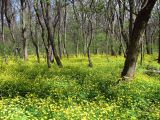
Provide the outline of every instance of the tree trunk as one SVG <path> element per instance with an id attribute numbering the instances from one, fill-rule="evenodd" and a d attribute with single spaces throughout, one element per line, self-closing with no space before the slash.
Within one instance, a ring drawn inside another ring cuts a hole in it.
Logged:
<path id="1" fill-rule="evenodd" d="M 36 50 L 36 54 L 38 63 L 40 63 L 40 59 L 39 50 L 39 43 L 37 30 L 38 24 L 36 21 L 35 34 L 35 38 L 37 42 L 37 44 L 35 46 Z"/>
<path id="2" fill-rule="evenodd" d="M 47 30 L 48 35 L 48 39 L 52 47 L 53 54 L 57 63 L 57 64 L 59 67 L 63 67 L 60 59 L 57 53 L 56 46 L 55 48 L 54 34 L 52 33 L 55 33 L 55 29 L 57 21 L 53 21 L 55 22 L 54 26 L 54 30 L 52 29 L 51 14 L 51 8 L 50 1 L 47 1 L 46 4 L 46 9 L 44 9 L 43 2 L 43 0 L 39 1 L 41 2 L 42 12 L 43 10 L 43 14 L 44 18 L 43 16 Z M 45 12 L 47 13 L 44 13 Z"/>
<path id="3" fill-rule="evenodd" d="M 32 30 L 33 28 L 32 28 L 32 11 L 31 11 L 31 6 L 28 1 L 28 8 L 29 8 L 29 28 L 30 28 L 30 37 L 31 37 L 32 42 L 35 48 L 35 52 L 36 52 L 37 60 L 38 63 L 40 63 L 40 57 L 39 57 L 39 46 L 38 46 L 38 38 L 37 38 L 37 22 L 35 27 L 35 38 L 34 38 L 34 36 L 33 36 L 33 30 Z M 34 40 L 35 39 L 35 40 Z"/>
<path id="4" fill-rule="evenodd" d="M 142 66 L 143 62 L 144 55 L 143 52 L 143 38 L 141 41 L 141 49 L 140 53 L 141 51 L 141 56 L 140 63 Z"/>
<path id="5" fill-rule="evenodd" d="M 79 40 L 77 36 L 76 47 L 76 55 L 78 58 L 79 50 Z"/>
<path id="6" fill-rule="evenodd" d="M 159 36 L 159 39 L 158 37 L 159 40 L 158 39 L 159 44 L 159 45 L 158 58 L 158 63 L 160 63 L 160 12 L 159 15 L 159 34 L 158 32 Z"/>
<path id="7" fill-rule="evenodd" d="M 28 45 L 27 34 L 27 30 L 26 32 L 27 27 L 26 29 L 27 14 L 26 11 L 27 13 L 27 3 L 26 2 L 28 1 L 24 0 L 21 0 L 21 11 L 22 9 L 21 17 L 22 21 L 21 19 L 22 24 L 21 22 L 22 26 L 22 33 L 23 47 L 23 54 L 25 62 L 27 59 L 28 61 L 28 50 L 27 43 Z"/>
<path id="8" fill-rule="evenodd" d="M 129 40 L 130 40 L 132 36 L 133 24 L 134 19 L 133 19 L 134 5 L 134 0 L 129 0 L 130 13 L 129 24 Z"/>
<path id="9" fill-rule="evenodd" d="M 67 57 L 68 59 L 68 52 L 66 46 L 66 42 L 67 38 L 66 34 L 67 30 L 66 24 L 67 20 L 67 7 L 66 3 L 67 5 L 67 0 L 65 0 L 65 4 L 64 13 L 64 43 L 63 41 L 64 47 L 63 45 L 64 49 L 64 53 Z"/>
<path id="10" fill-rule="evenodd" d="M 41 18 L 40 13 L 39 15 L 40 11 L 39 13 L 38 2 L 38 0 L 36 0 L 34 4 L 34 7 L 36 14 L 38 22 L 41 27 L 42 32 L 41 33 L 42 40 L 45 48 L 46 56 L 47 64 L 48 68 L 51 68 L 51 64 L 49 52 L 49 46 L 50 48 L 49 40 L 48 42 L 47 40 L 48 44 L 46 44 L 45 39 L 45 27 L 40 18 Z"/>
<path id="11" fill-rule="evenodd" d="M 62 47 L 61 34 L 62 36 L 61 31 L 61 11 L 59 12 L 60 16 L 59 14 L 60 19 L 59 17 L 58 31 L 58 45 L 59 55 L 61 59 L 62 57 Z"/>
<path id="12" fill-rule="evenodd" d="M 148 38 L 147 34 L 147 30 L 145 30 L 145 36 L 146 46 L 146 50 L 147 54 L 151 54 L 150 47 L 149 39 Z"/>
<path id="13" fill-rule="evenodd" d="M 11 36 L 13 43 L 13 52 L 16 52 L 16 48 L 15 43 L 16 45 L 16 39 L 13 33 L 13 18 L 14 14 L 12 10 L 13 9 L 11 4 L 11 0 L 5 0 L 5 15 L 8 26 Z"/>
<path id="14" fill-rule="evenodd" d="M 51 62 L 50 57 L 51 59 L 51 55 L 49 51 L 49 50 L 46 51 L 47 59 L 47 64 L 48 68 L 51 68 Z"/>
<path id="15" fill-rule="evenodd" d="M 139 50 L 140 44 L 139 45 L 140 39 L 140 38 L 142 35 L 146 27 L 150 17 L 151 13 L 152 10 L 156 2 L 156 0 L 148 0 L 146 4 L 147 5 L 143 7 L 138 14 L 136 18 L 132 32 L 130 41 L 129 48 L 127 52 L 127 56 L 125 61 L 124 68 L 121 74 L 122 77 L 127 77 L 131 78 L 134 77 L 136 65 L 138 57 Z"/>
<path id="16" fill-rule="evenodd" d="M 89 42 L 87 48 L 87 53 L 88 61 L 88 65 L 89 67 L 93 67 L 93 64 L 91 58 L 90 52 L 90 48 L 92 41 L 93 37 L 92 39 L 93 35 L 93 31 L 92 22 L 89 18 L 89 27 L 88 25 L 89 29 L 90 37 Z"/>
<path id="17" fill-rule="evenodd" d="M 5 8 L 4 4 L 4 0 L 1 0 L 1 28 L 2 34 L 1 32 L 2 36 L 2 40 L 3 48 L 4 48 L 3 50 L 4 60 L 6 64 L 7 62 L 6 50 L 5 46 L 6 48 L 5 44 L 4 33 L 4 8 Z"/>
<path id="18" fill-rule="evenodd" d="M 61 38 L 60 26 L 59 25 L 58 34 L 58 43 L 59 55 L 61 59 L 62 57 L 62 51 Z"/>
<path id="19" fill-rule="evenodd" d="M 123 4 L 122 6 L 122 2 L 119 0 L 118 0 L 119 10 L 119 17 L 118 18 L 120 26 L 120 32 L 124 42 L 125 42 L 126 46 L 126 50 L 124 54 L 125 58 L 126 57 L 126 53 L 128 49 L 129 44 L 129 40 L 127 36 L 127 33 L 125 32 L 124 25 L 125 19 L 124 21 L 125 11 L 125 5 L 126 7 L 125 2 L 124 0 Z M 130 23 L 134 22 L 133 21 L 133 19 L 130 20 L 130 21 Z M 129 28 L 133 28 L 132 24 L 129 26 L 131 27 Z M 133 2 L 130 2 L 130 3 L 132 6 Z M 131 17 L 132 19 L 132 15 L 131 13 L 130 15 Z M 131 7 L 132 9 L 133 11 L 133 8 Z M 130 30 L 131 33 L 131 29 Z"/>

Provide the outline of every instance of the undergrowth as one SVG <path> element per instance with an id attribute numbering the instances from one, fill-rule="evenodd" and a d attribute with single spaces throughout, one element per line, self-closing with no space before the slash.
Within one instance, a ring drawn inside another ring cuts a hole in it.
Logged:
<path id="1" fill-rule="evenodd" d="M 107 119 L 112 120 L 156 120 L 160 119 L 160 75 L 154 74 L 146 74 L 145 70 L 152 68 L 156 69 L 160 69 L 160 65 L 157 64 L 153 57 L 146 55 L 145 60 L 142 66 L 138 63 L 136 74 L 134 80 L 127 82 L 118 82 L 120 78 L 120 73 L 123 67 L 124 58 L 120 56 L 114 57 L 101 55 L 93 56 L 93 60 L 94 68 L 87 68 L 87 58 L 80 56 L 78 58 L 74 57 L 67 58 L 63 58 L 62 63 L 63 61 L 64 68 L 58 68 L 53 62 L 52 68 L 48 70 L 45 60 L 41 58 L 41 62 L 39 65 L 36 61 L 36 56 L 31 56 L 28 62 L 24 62 L 20 59 L 16 59 L 10 56 L 7 64 L 0 62 L 0 119 L 5 120 L 50 120 L 54 119 L 57 120 L 72 120 L 70 119 L 79 120 L 83 119 L 86 120 L 97 120 L 101 119 L 103 120 Z"/>

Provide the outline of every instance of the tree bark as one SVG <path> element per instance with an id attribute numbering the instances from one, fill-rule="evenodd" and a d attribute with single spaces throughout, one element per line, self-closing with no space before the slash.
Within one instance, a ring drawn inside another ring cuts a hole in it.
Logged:
<path id="1" fill-rule="evenodd" d="M 26 2 L 28 1 L 24 0 L 21 0 L 21 12 L 22 10 L 21 17 L 22 31 L 23 48 L 23 54 L 25 62 L 27 59 L 28 61 L 28 48 L 27 43 L 28 45 L 27 34 L 27 30 L 26 26 L 27 18 L 26 19 L 27 15 L 27 3 Z"/>
<path id="2" fill-rule="evenodd" d="M 87 53 L 88 61 L 88 65 L 89 67 L 93 67 L 93 64 L 91 59 L 90 48 L 92 41 L 93 37 L 92 39 L 93 35 L 93 33 L 92 22 L 93 21 L 89 20 L 89 24 L 88 28 L 89 26 L 90 37 L 89 42 L 87 48 Z"/>
<path id="3" fill-rule="evenodd" d="M 158 29 L 159 39 L 158 37 L 159 41 L 158 39 L 159 46 L 158 44 L 159 47 L 158 56 L 158 63 L 160 63 L 160 12 L 158 15 L 159 19 L 158 17 L 159 21 L 159 31 Z"/>
<path id="4" fill-rule="evenodd" d="M 59 53 L 59 57 L 62 58 L 62 42 L 61 37 L 62 39 L 61 26 L 61 15 L 62 17 L 61 12 L 62 12 L 61 9 L 61 1 L 58 2 L 60 2 L 58 7 L 59 11 L 59 17 L 58 30 L 58 47 Z"/>
<path id="5" fill-rule="evenodd" d="M 57 53 L 56 46 L 55 48 L 54 34 L 52 33 L 55 33 L 55 29 L 57 22 L 58 21 L 53 21 L 55 22 L 54 25 L 54 30 L 52 29 L 51 14 L 51 9 L 50 0 L 46 2 L 46 7 L 44 10 L 43 2 L 45 1 L 41 0 L 40 0 L 43 13 L 43 16 L 47 30 L 48 36 L 48 40 L 49 40 L 52 47 L 53 54 L 57 63 L 57 64 L 59 67 L 63 67 L 60 59 Z"/>
<path id="6" fill-rule="evenodd" d="M 151 13 L 152 10 L 157 0 L 148 0 L 146 4 L 147 5 L 143 7 L 138 14 L 134 23 L 133 31 L 132 32 L 130 41 L 129 48 L 127 52 L 127 56 L 125 62 L 123 70 L 121 74 L 122 77 L 127 77 L 132 78 L 134 77 L 136 65 L 138 57 L 140 44 L 139 45 L 140 41 L 140 38 L 142 35 L 146 27 L 150 17 Z"/>
<path id="7" fill-rule="evenodd" d="M 148 39 L 147 30 L 146 28 L 145 32 L 145 36 L 146 46 L 146 50 L 147 54 L 151 54 L 150 47 L 150 40 Z"/>
<path id="8" fill-rule="evenodd" d="M 126 53 L 128 49 L 129 45 L 129 41 L 126 31 L 125 33 L 124 24 L 125 20 L 124 22 L 125 10 L 125 2 L 124 0 L 123 5 L 120 0 L 118 0 L 119 10 L 119 17 L 118 18 L 120 26 L 120 32 L 124 42 L 125 42 L 126 46 L 126 50 L 124 54 L 125 58 L 126 57 Z M 132 23 L 132 21 L 129 22 Z M 132 26 L 129 27 L 132 28 Z M 131 13 L 130 15 L 132 15 Z"/>
<path id="9" fill-rule="evenodd" d="M 12 27 L 14 26 L 13 23 L 14 19 L 13 21 L 14 15 L 14 14 L 12 10 L 13 9 L 11 5 L 11 0 L 5 0 L 5 16 L 8 26 L 11 36 L 13 43 L 13 51 L 16 52 L 16 48 L 17 50 L 15 43 L 16 45 L 16 39 L 14 34 L 13 31 L 14 28 Z"/>
<path id="10" fill-rule="evenodd" d="M 32 30 L 33 28 L 32 28 L 32 12 L 31 12 L 31 6 L 28 0 L 28 8 L 29 8 L 29 28 L 30 28 L 30 37 L 31 37 L 32 42 L 35 48 L 35 52 L 36 52 L 37 60 L 38 63 L 40 63 L 40 56 L 39 56 L 39 46 L 38 46 L 37 29 L 35 29 L 35 35 L 36 37 L 34 38 L 34 36 L 33 36 L 33 30 Z M 36 23 L 36 28 L 37 28 L 37 23 Z M 34 40 L 35 39 L 35 40 Z"/>
<path id="11" fill-rule="evenodd" d="M 63 44 L 64 49 L 64 53 L 67 57 L 67 59 L 69 55 L 68 54 L 67 48 L 66 45 L 67 35 L 66 37 L 67 28 L 66 24 L 67 20 L 67 7 L 66 3 L 67 5 L 67 0 L 65 0 L 65 4 L 64 13 L 64 43 L 63 41 L 64 46 Z"/>
<path id="12" fill-rule="evenodd" d="M 3 0 L 1 0 L 1 30 L 2 34 L 1 32 L 2 37 L 3 51 L 4 58 L 4 62 L 7 63 L 6 49 L 6 46 L 4 36 L 4 17 L 5 5 L 5 1 Z"/>
<path id="13" fill-rule="evenodd" d="M 51 62 L 49 52 L 49 46 L 50 48 L 49 40 L 48 42 L 47 40 L 48 44 L 46 44 L 45 39 L 45 27 L 40 18 L 41 18 L 41 17 L 38 6 L 38 0 L 35 0 L 34 6 L 34 10 L 35 10 L 38 22 L 41 27 L 42 32 L 41 33 L 42 40 L 44 45 L 46 54 L 47 64 L 48 68 L 51 68 Z"/>
<path id="14" fill-rule="evenodd" d="M 133 19 L 134 5 L 134 0 L 129 0 L 130 13 L 129 24 L 129 38 L 130 40 L 132 36 L 133 24 L 134 19 Z"/>

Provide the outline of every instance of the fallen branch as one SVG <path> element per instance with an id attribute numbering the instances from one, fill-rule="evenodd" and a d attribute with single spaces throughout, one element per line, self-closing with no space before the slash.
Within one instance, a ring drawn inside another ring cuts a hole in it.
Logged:
<path id="1" fill-rule="evenodd" d="M 153 73 L 160 74 L 160 70 L 146 70 L 145 73 Z"/>

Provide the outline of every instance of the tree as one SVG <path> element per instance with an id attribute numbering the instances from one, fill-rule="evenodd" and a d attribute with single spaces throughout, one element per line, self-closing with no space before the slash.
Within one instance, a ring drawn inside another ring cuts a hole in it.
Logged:
<path id="1" fill-rule="evenodd" d="M 67 28 L 67 25 L 66 27 L 67 24 L 66 25 L 67 20 L 67 7 L 66 3 L 67 5 L 67 0 L 65 0 L 64 14 L 64 31 L 63 40 L 64 54 L 67 55 L 68 58 L 68 52 L 66 46 L 66 42 L 67 38 L 66 34 L 67 30 L 66 32 Z"/>
<path id="2" fill-rule="evenodd" d="M 152 10 L 157 0 L 146 0 L 148 1 L 144 1 L 144 3 L 135 20 L 133 29 L 132 31 L 130 40 L 129 45 L 129 49 L 128 49 L 126 58 L 123 70 L 121 74 L 122 77 L 127 77 L 131 78 L 134 77 L 136 65 L 138 57 L 140 44 L 140 38 L 142 35 L 146 27 L 150 17 L 151 13 Z"/>
<path id="3" fill-rule="evenodd" d="M 56 49 L 54 37 L 55 37 L 54 35 L 56 26 L 58 22 L 59 18 L 59 15 L 57 11 L 57 15 L 55 17 L 54 21 L 54 25 L 52 25 L 52 21 L 51 17 L 52 19 L 51 14 L 52 16 L 51 11 L 51 7 L 50 0 L 45 0 L 47 1 L 40 0 L 41 8 L 42 8 L 43 18 L 47 29 L 48 37 L 48 41 L 50 42 L 52 49 L 52 51 L 58 66 L 61 67 L 62 67 L 62 64 L 60 59 L 57 53 L 57 50 Z M 43 7 L 45 6 L 46 8 Z"/>
<path id="4" fill-rule="evenodd" d="M 158 35 L 159 33 L 158 37 L 159 41 L 158 39 L 159 43 L 158 41 L 159 45 L 159 46 L 158 59 L 158 63 L 160 63 L 160 12 L 158 18 L 159 16 L 159 30 Z"/>
<path id="5" fill-rule="evenodd" d="M 157 4 L 158 18 L 158 27 L 159 25 L 158 34 L 158 63 L 160 63 L 160 5 L 159 7 L 160 2 L 159 0 Z"/>
<path id="6" fill-rule="evenodd" d="M 28 4 L 29 16 L 29 26 L 30 34 L 30 38 L 35 48 L 35 50 L 37 58 L 37 62 L 40 63 L 40 59 L 39 50 L 39 45 L 38 44 L 39 42 L 37 38 L 34 38 L 33 28 L 32 25 L 33 25 L 32 22 L 34 23 L 32 20 L 32 16 L 33 16 L 31 4 L 32 4 L 31 0 L 28 0 Z M 36 24 L 35 27 L 37 27 L 37 23 L 34 24 Z M 37 33 L 35 33 L 36 35 L 34 36 L 37 36 Z M 34 31 L 37 32 L 37 30 Z"/>
<path id="7" fill-rule="evenodd" d="M 23 48 L 23 54 L 24 60 L 28 60 L 28 46 L 27 31 L 27 0 L 22 0 L 20 1 L 21 5 L 21 20 L 22 30 L 22 34 Z"/>
<path id="8" fill-rule="evenodd" d="M 15 36 L 13 32 L 14 26 L 14 11 L 11 9 L 13 9 L 11 3 L 12 5 L 11 0 L 6 0 L 4 1 L 5 3 L 5 16 L 9 29 L 13 43 L 13 50 L 15 53 L 17 49 L 18 50 L 16 46 L 16 40 Z"/>
<path id="9" fill-rule="evenodd" d="M 48 38 L 47 43 L 45 37 L 46 37 L 45 32 L 45 25 L 43 23 L 42 19 L 42 15 L 41 13 L 40 15 L 41 11 L 39 8 L 39 0 L 35 0 L 34 3 L 34 9 L 36 13 L 37 19 L 38 22 L 41 28 L 41 35 L 43 43 L 43 44 L 45 48 L 46 55 L 47 63 L 48 68 L 51 68 L 51 54 L 50 45 L 51 47 L 50 42 Z"/>

